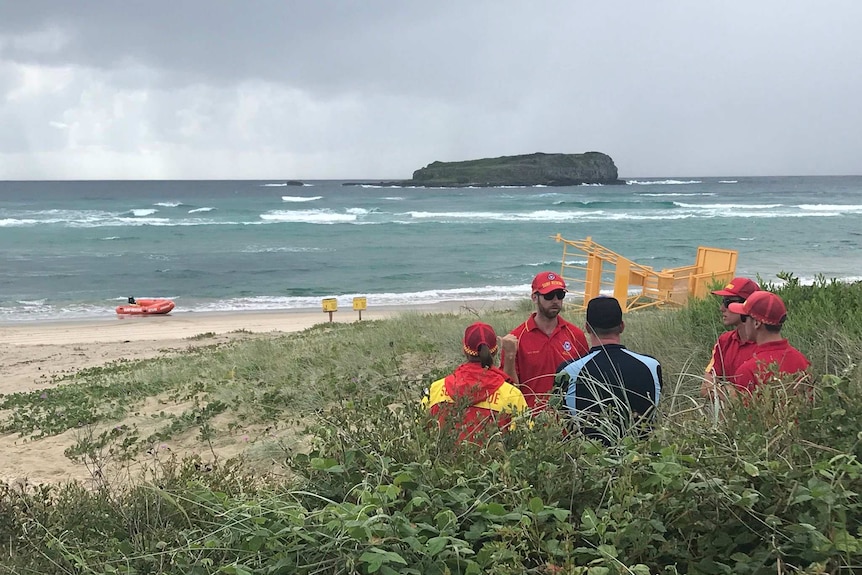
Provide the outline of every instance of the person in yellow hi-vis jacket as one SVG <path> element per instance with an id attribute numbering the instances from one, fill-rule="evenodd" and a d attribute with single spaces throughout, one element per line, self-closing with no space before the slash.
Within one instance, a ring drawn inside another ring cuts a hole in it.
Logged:
<path id="1" fill-rule="evenodd" d="M 522 392 L 511 382 L 508 375 L 493 364 L 498 348 L 498 338 L 493 328 L 488 324 L 477 322 L 466 328 L 463 340 L 463 349 L 467 360 L 448 376 L 433 382 L 423 403 L 437 419 L 440 427 L 451 426 L 458 431 L 458 440 L 479 443 L 499 430 L 506 431 L 514 426 L 512 417 L 527 411 L 528 407 Z"/>

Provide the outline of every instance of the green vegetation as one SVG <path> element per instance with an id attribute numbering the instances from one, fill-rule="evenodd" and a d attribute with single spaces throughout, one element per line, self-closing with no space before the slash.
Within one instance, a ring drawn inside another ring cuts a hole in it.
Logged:
<path id="1" fill-rule="evenodd" d="M 321 325 L 301 333 L 191 350 L 181 356 L 82 371 L 48 391 L 0 397 L 4 432 L 37 438 L 71 429 L 88 430 L 68 455 L 102 474 L 104 462 L 145 461 L 158 443 L 191 432 L 209 449 L 229 433 L 259 429 L 242 459 L 156 458 L 140 480 L 40 486 L 0 485 L 0 573 L 155 574 L 415 573 L 654 574 L 862 573 L 862 285 L 823 281 L 804 287 L 790 275 L 779 292 L 789 307 L 788 338 L 812 359 L 817 391 L 814 402 L 776 386 L 749 408 L 730 404 L 717 413 L 698 398 L 702 368 L 720 328 L 715 300 L 694 301 L 682 310 L 649 311 L 628 316 L 624 344 L 661 359 L 666 377 L 659 424 L 651 438 L 603 448 L 573 436 L 564 441 L 558 421 L 548 415 L 482 447 L 456 446 L 449 431 L 436 429 L 417 405 L 423 388 L 461 362 L 459 337 L 476 315 L 406 315 L 387 321 Z M 503 332 L 521 321 L 527 310 L 482 313 L 480 318 Z M 157 421 L 156 430 L 142 431 L 148 420 Z"/>
<path id="2" fill-rule="evenodd" d="M 624 183 L 618 179 L 618 171 L 611 157 L 599 152 L 589 152 L 581 154 L 549 154 L 541 153 L 453 162 L 444 162 L 436 161 L 414 172 L 412 180 L 404 183 L 429 186 L 501 185 L 524 186 L 542 185 L 555 186 L 567 186 L 587 183 L 616 184 Z"/>

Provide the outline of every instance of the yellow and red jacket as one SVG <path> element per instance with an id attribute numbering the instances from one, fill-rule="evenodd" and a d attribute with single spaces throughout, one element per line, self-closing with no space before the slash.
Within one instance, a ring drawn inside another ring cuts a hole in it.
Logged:
<path id="1" fill-rule="evenodd" d="M 506 373 L 495 367 L 483 368 L 478 362 L 467 362 L 458 367 L 454 373 L 431 384 L 428 396 L 423 399 L 423 403 L 437 419 L 440 426 L 453 425 L 459 433 L 458 441 L 469 441 L 481 444 L 482 439 L 500 430 L 506 431 L 514 426 L 511 416 L 526 412 L 528 408 L 524 395 L 518 388 L 509 382 Z M 459 421 L 449 421 L 457 416 Z"/>

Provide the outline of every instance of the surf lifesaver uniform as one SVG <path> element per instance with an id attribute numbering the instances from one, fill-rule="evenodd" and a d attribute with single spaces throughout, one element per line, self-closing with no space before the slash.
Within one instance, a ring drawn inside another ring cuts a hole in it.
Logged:
<path id="1" fill-rule="evenodd" d="M 734 329 L 721 334 L 713 348 L 712 358 L 706 368 L 706 374 L 714 374 L 716 378 L 723 378 L 732 383 L 739 368 L 744 362 L 751 358 L 758 346 L 755 342 L 748 340 L 742 340 L 737 329 Z"/>
<path id="2" fill-rule="evenodd" d="M 498 368 L 494 367 L 483 368 L 478 362 L 468 362 L 461 365 L 449 376 L 435 381 L 431 384 L 428 394 L 422 401 L 436 418 L 440 427 L 453 426 L 458 432 L 458 442 L 469 441 L 475 443 L 483 443 L 487 438 L 501 430 L 506 431 L 514 427 L 513 416 L 525 412 L 528 406 L 523 394 L 516 386 L 509 382 L 507 374 Z"/>
<path id="3" fill-rule="evenodd" d="M 583 331 L 573 324 L 558 316 L 556 329 L 549 337 L 536 325 L 534 312 L 524 323 L 509 332 L 518 338 L 518 346 L 515 358 L 508 358 L 504 354 L 500 361 L 504 365 L 514 360 L 520 388 L 531 410 L 544 410 L 547 406 L 547 402 L 554 387 L 554 379 L 559 365 L 582 357 L 588 353 L 589 347 Z"/>
<path id="4" fill-rule="evenodd" d="M 806 377 L 810 362 L 804 355 L 790 344 L 786 338 L 776 341 L 768 342 L 757 345 L 752 357 L 741 365 L 734 376 L 733 383 L 737 391 L 752 393 L 759 387 L 780 378 L 795 375 L 800 381 Z"/>

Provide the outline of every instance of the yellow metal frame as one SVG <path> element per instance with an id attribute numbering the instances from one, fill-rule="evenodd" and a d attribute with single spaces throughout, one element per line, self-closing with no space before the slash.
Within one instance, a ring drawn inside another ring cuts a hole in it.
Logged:
<path id="1" fill-rule="evenodd" d="M 560 274 L 567 282 L 571 300 L 583 310 L 587 301 L 601 294 L 613 295 L 620 303 L 624 311 L 664 305 L 682 305 L 691 297 L 705 297 L 709 292 L 709 286 L 714 283 L 725 283 L 734 277 L 738 254 L 736 250 L 698 246 L 695 264 L 656 271 L 651 267 L 638 264 L 596 243 L 589 237 L 583 240 L 566 240 L 559 233 L 551 237 L 564 246 Z"/>

